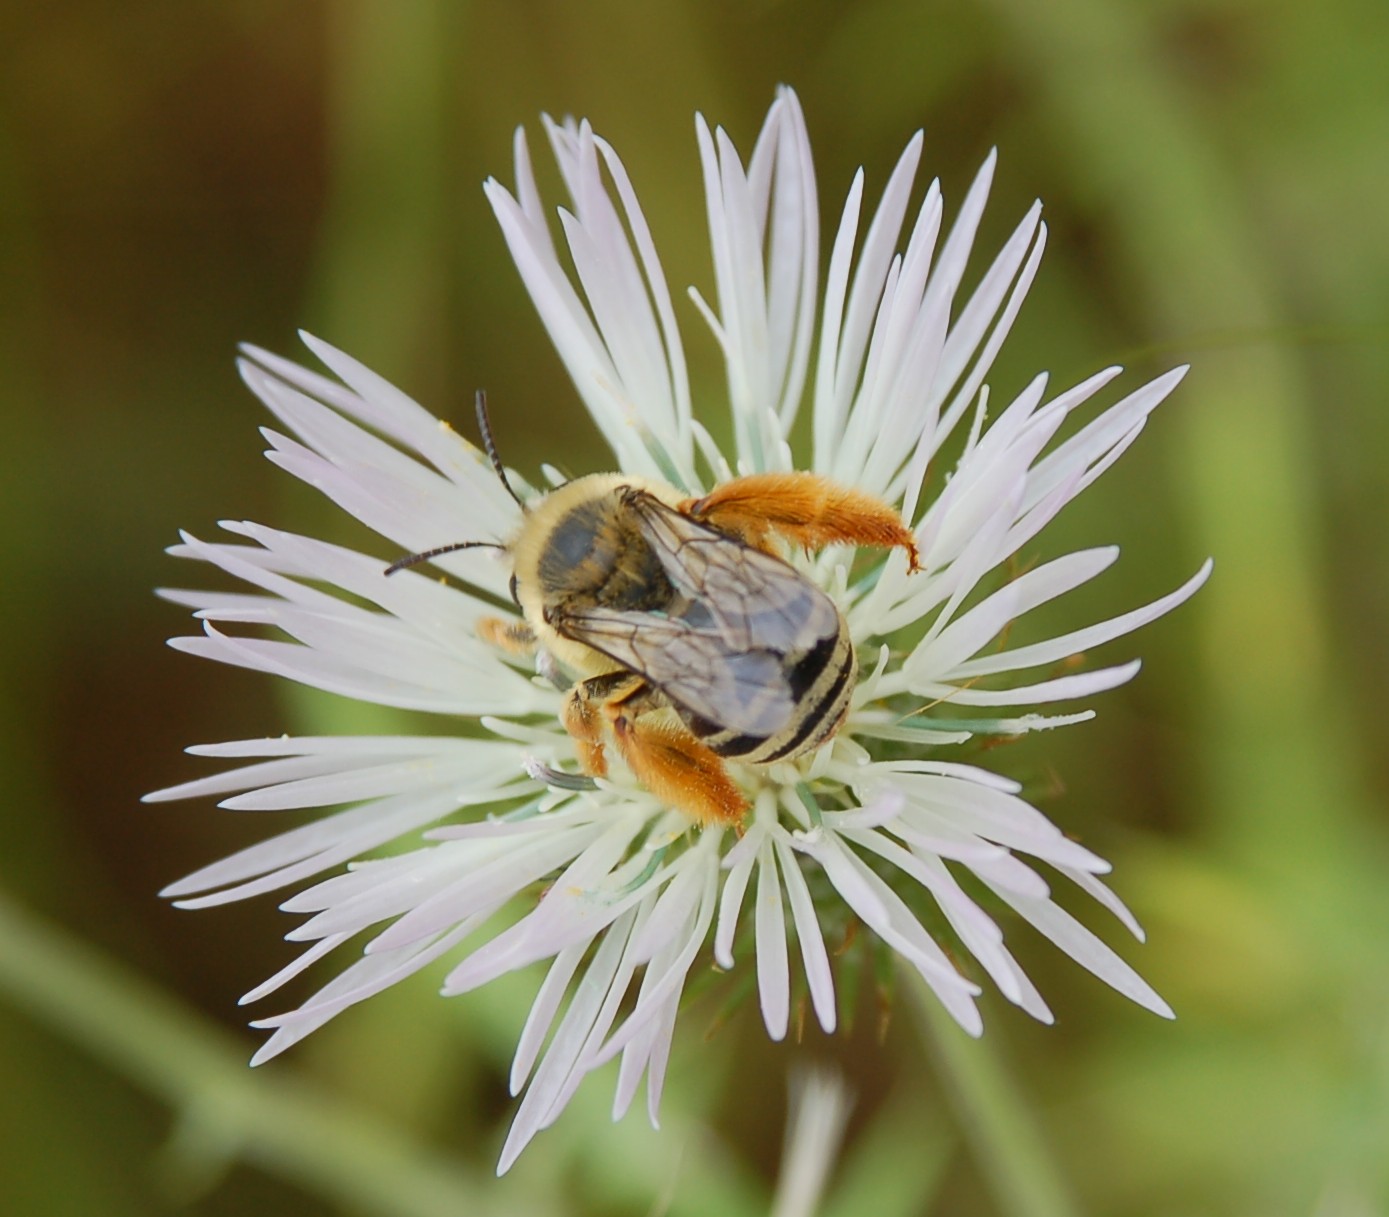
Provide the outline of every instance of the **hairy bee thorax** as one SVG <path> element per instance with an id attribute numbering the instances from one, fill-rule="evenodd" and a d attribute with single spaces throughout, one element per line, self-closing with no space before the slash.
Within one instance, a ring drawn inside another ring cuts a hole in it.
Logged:
<path id="1" fill-rule="evenodd" d="M 585 476 L 564 484 L 533 505 L 511 547 L 516 600 L 540 643 L 561 663 L 583 677 L 609 671 L 620 667 L 592 648 L 556 632 L 551 620 L 569 608 L 601 606 L 632 611 L 654 611 L 668 600 L 673 591 L 657 557 L 641 535 L 638 523 L 624 507 L 625 492 L 639 489 L 665 502 L 677 502 L 678 493 L 658 483 L 621 474 L 604 473 Z"/>

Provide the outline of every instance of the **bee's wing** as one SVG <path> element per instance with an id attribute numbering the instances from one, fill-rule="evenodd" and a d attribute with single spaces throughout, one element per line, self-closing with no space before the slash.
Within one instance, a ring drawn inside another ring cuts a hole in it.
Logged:
<path id="1" fill-rule="evenodd" d="M 682 708 L 733 731 L 767 737 L 784 728 L 794 715 L 794 699 L 780 655 L 766 649 L 742 650 L 732 647 L 717 628 L 699 627 L 679 618 L 638 611 L 623 611 L 597 607 L 558 615 L 551 621 L 560 633 L 594 648 L 647 679 Z"/>
<path id="2" fill-rule="evenodd" d="M 827 595 L 784 561 L 700 525 L 650 495 L 641 492 L 632 501 L 646 536 L 674 587 L 692 603 L 682 616 L 709 619 L 731 651 L 744 652 L 765 648 L 787 655 L 805 651 L 838 631 L 839 613 Z"/>

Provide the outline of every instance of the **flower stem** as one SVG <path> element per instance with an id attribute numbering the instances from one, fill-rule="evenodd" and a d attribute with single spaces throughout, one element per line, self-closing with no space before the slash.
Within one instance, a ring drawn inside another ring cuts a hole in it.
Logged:
<path id="1" fill-rule="evenodd" d="M 495 1210 L 477 1179 L 463 1165 L 428 1153 L 373 1116 L 293 1079 L 249 1071 L 233 1038 L 200 1023 L 194 1014 L 120 965 L 0 896 L 0 992 L 46 1027 L 72 1040 L 100 1061 L 174 1107 L 180 1118 L 169 1150 L 185 1159 L 172 1163 L 183 1176 L 206 1180 L 236 1158 L 358 1212 L 394 1217 L 480 1217 Z"/>
<path id="2" fill-rule="evenodd" d="M 974 1041 L 952 1021 L 914 970 L 904 977 L 930 1053 L 946 1089 L 961 1130 L 1002 1213 L 1012 1217 L 1076 1217 L 1078 1211 L 1025 1104 L 988 1041 Z"/>
<path id="3" fill-rule="evenodd" d="M 852 1100 L 842 1075 L 834 1072 L 807 1070 L 792 1077 L 787 1131 L 780 1172 L 771 1208 L 771 1217 L 813 1217 L 820 1211 L 821 1199 L 837 1161 Z"/>

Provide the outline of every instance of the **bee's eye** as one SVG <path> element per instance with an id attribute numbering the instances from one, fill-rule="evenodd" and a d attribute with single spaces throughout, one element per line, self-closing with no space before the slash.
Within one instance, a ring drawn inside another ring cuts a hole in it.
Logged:
<path id="1" fill-rule="evenodd" d="M 517 578 L 514 574 L 510 577 L 509 589 L 511 597 L 519 609 L 521 606 L 519 596 L 519 586 Z"/>

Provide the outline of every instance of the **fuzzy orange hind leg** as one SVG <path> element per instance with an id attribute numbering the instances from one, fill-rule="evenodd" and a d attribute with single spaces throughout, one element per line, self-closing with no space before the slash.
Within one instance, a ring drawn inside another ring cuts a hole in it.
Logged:
<path id="1" fill-rule="evenodd" d="M 751 474 L 717 486 L 708 496 L 683 501 L 677 509 L 696 520 L 737 537 L 758 548 L 766 549 L 770 533 L 794 543 L 812 549 L 835 543 L 902 548 L 907 552 L 910 572 L 921 569 L 914 536 L 894 508 L 871 494 L 841 485 L 814 473 L 800 472 Z"/>
<path id="2" fill-rule="evenodd" d="M 561 711 L 561 722 L 578 746 L 579 759 L 584 772 L 593 777 L 604 777 L 608 774 L 602 735 L 611 717 L 599 711 L 609 704 L 626 706 L 632 714 L 650 698 L 650 688 L 642 677 L 630 672 L 617 671 L 586 679 L 571 687 Z"/>
<path id="3" fill-rule="evenodd" d="M 682 726 L 654 715 L 629 717 L 620 705 L 606 705 L 615 742 L 622 756 L 640 782 L 657 797 L 701 824 L 740 825 L 750 808 L 745 797 L 730 776 L 723 761 Z"/>

